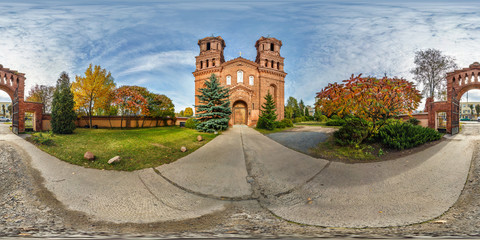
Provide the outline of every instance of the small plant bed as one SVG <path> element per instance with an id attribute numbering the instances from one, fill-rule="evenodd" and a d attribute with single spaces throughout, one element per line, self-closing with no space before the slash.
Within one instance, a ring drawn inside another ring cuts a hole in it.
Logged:
<path id="1" fill-rule="evenodd" d="M 433 146 L 445 140 L 444 138 L 434 141 L 409 149 L 399 150 L 387 148 L 379 143 L 370 143 L 361 144 L 357 147 L 349 146 L 340 146 L 336 144 L 333 136 L 325 142 L 319 144 L 316 148 L 310 149 L 310 155 L 317 158 L 320 158 L 332 161 L 347 163 L 359 163 L 378 162 L 392 160 L 396 159 L 420 152 Z"/>
<path id="2" fill-rule="evenodd" d="M 262 134 L 266 135 L 267 134 L 275 133 L 289 130 L 293 129 L 295 127 L 287 127 L 283 128 L 275 128 L 272 130 L 257 128 L 253 128 Z"/>
<path id="3" fill-rule="evenodd" d="M 327 122 L 306 121 L 308 122 L 303 122 L 295 123 L 295 125 L 306 126 L 319 126 L 333 128 L 341 128 L 341 126 L 330 126 L 325 123 Z"/>
<path id="4" fill-rule="evenodd" d="M 28 140 L 35 144 L 44 151 L 60 159 L 70 163 L 90 168 L 129 171 L 159 166 L 163 164 L 170 163 L 191 153 L 213 139 L 217 135 L 206 133 L 202 133 L 195 130 L 176 127 L 161 127 L 157 128 L 131 129 L 127 130 L 115 129 L 76 129 L 73 134 L 57 135 L 46 133 L 34 133 Z M 85 160 L 84 155 L 87 151 L 92 152 L 96 157 L 94 161 Z M 108 164 L 108 160 L 118 155 L 122 158 L 119 163 Z M 188 150 L 184 153 L 180 150 L 183 145 Z M 198 135 L 203 136 L 203 141 L 196 140 Z"/>

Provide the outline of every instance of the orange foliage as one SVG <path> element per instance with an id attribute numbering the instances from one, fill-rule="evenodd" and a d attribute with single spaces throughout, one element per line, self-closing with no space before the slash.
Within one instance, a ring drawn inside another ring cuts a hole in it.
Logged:
<path id="1" fill-rule="evenodd" d="M 122 117 L 126 113 L 136 115 L 140 113 L 144 115 L 148 115 L 148 106 L 147 108 L 148 103 L 146 99 L 138 91 L 138 87 L 134 86 L 123 86 L 115 90 L 113 104 L 117 105 L 122 112 Z"/>
<path id="2" fill-rule="evenodd" d="M 411 114 L 419 105 L 421 98 L 420 92 L 415 87 L 412 83 L 404 79 L 385 77 L 381 79 L 370 77 L 361 77 L 361 74 L 357 76 L 352 75 L 349 80 L 344 80 L 342 84 L 335 83 L 330 84 L 317 94 L 318 101 L 316 103 L 316 107 L 321 110 L 324 114 L 329 115 L 335 114 L 341 117 L 348 115 L 354 115 L 362 119 L 372 122 L 375 128 L 377 121 L 384 120 L 403 114 Z"/>

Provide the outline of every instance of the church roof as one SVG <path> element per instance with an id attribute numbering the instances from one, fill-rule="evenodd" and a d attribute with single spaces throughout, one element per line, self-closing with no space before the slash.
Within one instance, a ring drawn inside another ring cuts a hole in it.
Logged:
<path id="1" fill-rule="evenodd" d="M 258 64 L 256 62 L 246 59 L 242 57 L 238 57 L 236 58 L 223 63 L 222 65 L 224 66 L 236 63 L 237 62 L 243 62 L 251 65 L 255 67 L 258 67 Z"/>

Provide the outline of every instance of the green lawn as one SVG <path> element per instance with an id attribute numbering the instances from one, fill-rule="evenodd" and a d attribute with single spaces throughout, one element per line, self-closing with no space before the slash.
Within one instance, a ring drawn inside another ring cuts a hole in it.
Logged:
<path id="1" fill-rule="evenodd" d="M 341 126 L 328 126 L 327 127 L 326 122 L 319 122 L 313 121 L 309 121 L 307 122 L 302 122 L 296 123 L 293 125 L 298 125 L 302 126 L 300 125 L 309 126 L 319 126 L 333 128 L 341 128 Z"/>
<path id="2" fill-rule="evenodd" d="M 60 159 L 70 163 L 87 167 L 92 168 L 111 170 L 118 170 L 131 171 L 144 168 L 155 167 L 163 164 L 172 162 L 189 154 L 213 139 L 217 135 L 205 133 L 201 133 L 195 130 L 177 127 L 160 127 L 158 128 L 149 128 L 124 130 L 116 129 L 85 129 L 79 128 L 75 130 L 74 134 L 66 135 L 55 135 L 51 136 L 47 133 L 42 133 L 42 136 L 53 140 L 53 146 L 43 145 L 37 145 L 40 149 Z M 85 151 L 91 151 L 96 157 L 96 161 L 89 161 L 83 158 Z M 121 157 L 121 162 L 111 165 L 107 163 L 109 159 L 117 155 Z M 185 146 L 188 150 L 185 153 L 180 151 L 181 146 Z M 200 142 L 197 141 L 197 135 L 203 136 L 204 140 Z M 38 136 L 41 133 L 34 133 Z"/>
<path id="3" fill-rule="evenodd" d="M 265 135 L 266 134 L 274 133 L 279 132 L 280 132 L 292 129 L 294 127 L 289 127 L 285 128 L 276 128 L 272 130 L 263 129 L 255 128 L 254 129 L 261 133 Z"/>

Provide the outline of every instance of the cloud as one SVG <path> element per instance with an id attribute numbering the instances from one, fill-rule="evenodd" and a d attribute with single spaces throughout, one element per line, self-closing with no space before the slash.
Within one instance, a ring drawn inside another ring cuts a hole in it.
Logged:
<path id="1" fill-rule="evenodd" d="M 191 51 L 170 51 L 168 52 L 163 52 L 139 57 L 132 61 L 131 65 L 123 71 L 117 74 L 119 76 L 128 75 L 141 72 L 150 71 L 157 71 L 157 70 L 173 66 L 184 65 L 195 67 L 195 62 L 192 60 L 195 59 L 195 52 Z"/>

